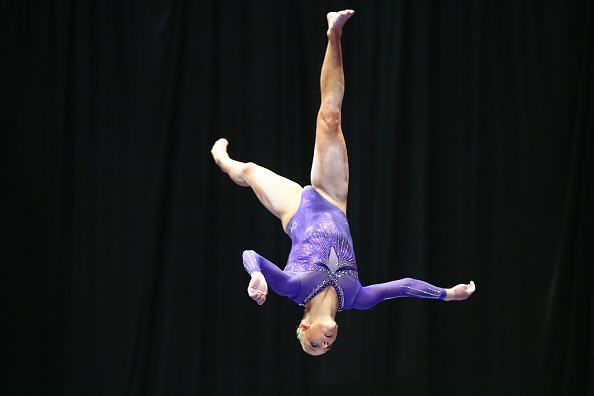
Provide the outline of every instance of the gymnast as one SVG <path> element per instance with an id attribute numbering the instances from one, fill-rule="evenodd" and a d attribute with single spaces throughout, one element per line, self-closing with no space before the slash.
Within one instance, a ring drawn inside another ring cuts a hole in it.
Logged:
<path id="1" fill-rule="evenodd" d="M 346 216 L 349 177 L 347 153 L 341 125 L 341 108 L 344 91 L 344 79 L 340 39 L 345 22 L 354 14 L 353 9 L 327 13 L 328 28 L 327 33 L 328 43 L 321 71 L 321 104 L 317 118 L 315 145 L 311 175 L 311 186 L 302 187 L 296 183 L 252 162 L 243 163 L 230 158 L 227 152 L 228 141 L 222 137 L 213 146 L 211 152 L 216 163 L 238 185 L 252 188 L 262 204 L 281 220 L 283 228 L 292 240 L 292 247 L 284 271 L 252 250 L 243 252 L 244 267 L 251 276 L 247 294 L 260 305 L 265 302 L 269 284 L 277 294 L 288 297 L 305 308 L 305 314 L 297 329 L 297 336 L 304 351 L 311 355 L 321 355 L 328 351 L 336 340 L 338 329 L 335 319 L 337 312 L 347 309 L 367 309 L 384 300 L 399 297 L 416 297 L 449 300 L 466 300 L 475 290 L 474 282 L 446 289 L 433 286 L 423 281 L 408 278 L 364 287 L 359 282 L 352 241 Z"/>

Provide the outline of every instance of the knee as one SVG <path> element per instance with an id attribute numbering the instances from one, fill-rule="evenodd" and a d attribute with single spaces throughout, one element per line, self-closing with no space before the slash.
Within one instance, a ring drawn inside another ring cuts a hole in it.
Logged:
<path id="1" fill-rule="evenodd" d="M 324 105 L 320 108 L 320 112 L 319 116 L 330 128 L 339 127 L 341 120 L 341 111 L 340 107 L 333 105 Z"/>

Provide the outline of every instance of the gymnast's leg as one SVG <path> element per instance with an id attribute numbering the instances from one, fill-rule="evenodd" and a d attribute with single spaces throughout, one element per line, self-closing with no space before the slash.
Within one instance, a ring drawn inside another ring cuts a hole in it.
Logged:
<path id="1" fill-rule="evenodd" d="M 227 152 L 228 141 L 221 137 L 212 147 L 211 153 L 216 163 L 236 184 L 246 187 L 251 187 L 262 204 L 272 213 L 282 221 L 283 228 L 286 233 L 286 228 L 288 223 L 298 208 L 300 203 L 302 188 L 300 185 L 265 168 L 251 162 L 245 163 L 231 159 Z"/>
<path id="2" fill-rule="evenodd" d="M 345 10 L 338 12 L 327 13 L 328 27 L 328 43 L 322 67 L 320 80 L 321 90 L 321 104 L 317 118 L 315 147 L 311 175 L 312 186 L 330 201 L 346 213 L 349 176 L 347 151 L 341 125 L 341 108 L 344 92 L 344 78 L 340 40 L 344 24 L 355 12 L 351 10 Z"/>

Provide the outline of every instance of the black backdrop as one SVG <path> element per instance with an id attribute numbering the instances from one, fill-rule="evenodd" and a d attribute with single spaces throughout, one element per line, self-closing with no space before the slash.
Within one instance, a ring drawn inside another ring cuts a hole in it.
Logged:
<path id="1" fill-rule="evenodd" d="M 126 1 L 3 1 L 0 6 L 2 173 L 2 275 L 4 388 L 16 394 L 107 395 L 312 394 L 334 391 L 340 394 L 438 394 L 522 395 L 539 390 L 544 394 L 594 394 L 593 195 L 593 2 L 587 1 L 175 1 Z M 352 166 L 348 213 L 363 284 L 411 276 L 445 287 L 474 279 L 478 292 L 463 304 L 406 299 L 384 302 L 371 310 L 339 313 L 340 336 L 331 353 L 318 359 L 302 353 L 294 334 L 302 308 L 274 294 L 259 308 L 245 292 L 249 278 L 241 266 L 241 250 L 254 249 L 282 266 L 291 246 L 278 221 L 261 206 L 250 190 L 235 186 L 213 163 L 208 150 L 217 137 L 228 137 L 232 156 L 262 164 L 304 185 L 308 183 L 319 94 L 319 71 L 326 43 L 326 11 L 349 7 L 357 10 L 342 35 L 347 86 L 342 118 Z"/>

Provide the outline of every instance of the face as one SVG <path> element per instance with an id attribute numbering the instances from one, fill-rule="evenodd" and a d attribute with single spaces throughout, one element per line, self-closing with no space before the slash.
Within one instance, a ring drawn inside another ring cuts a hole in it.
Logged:
<path id="1" fill-rule="evenodd" d="M 336 339 L 338 331 L 338 325 L 333 321 L 328 321 L 326 322 L 314 322 L 309 327 L 303 324 L 299 327 L 303 329 L 302 334 L 302 343 L 307 352 L 312 355 L 320 355 L 326 353 L 332 346 Z"/>

